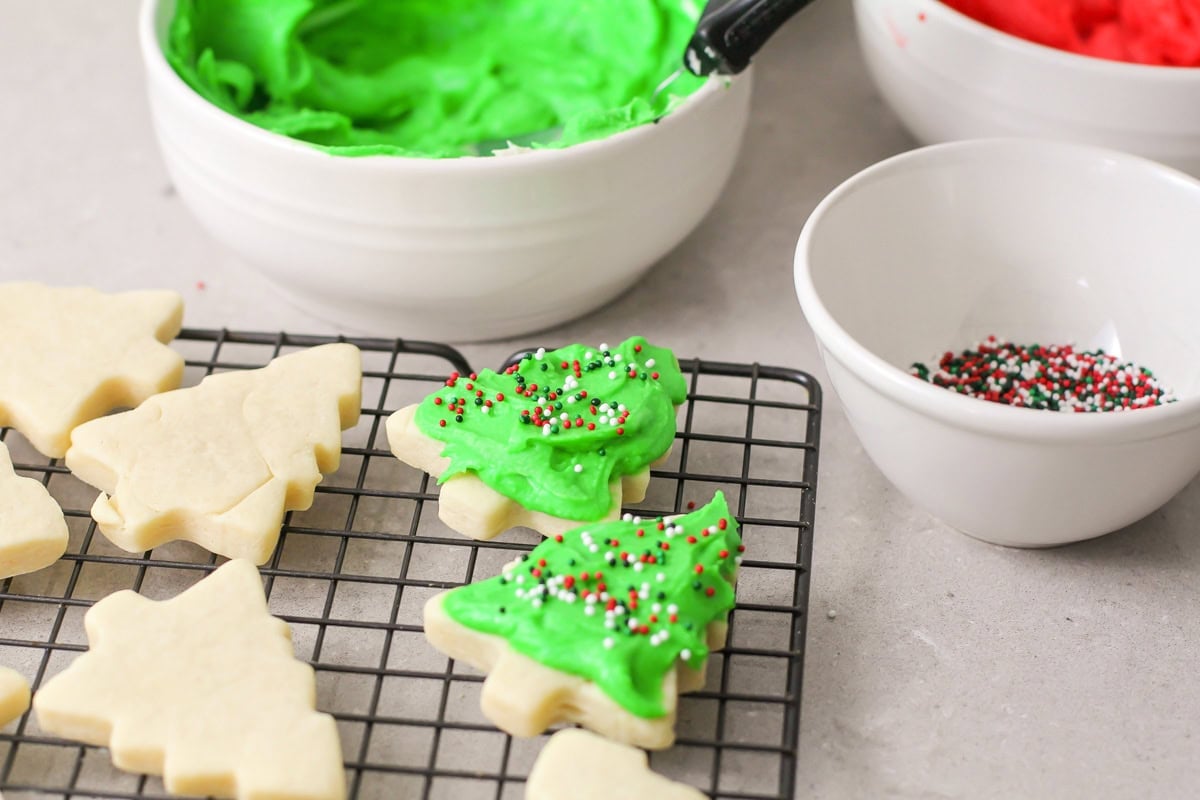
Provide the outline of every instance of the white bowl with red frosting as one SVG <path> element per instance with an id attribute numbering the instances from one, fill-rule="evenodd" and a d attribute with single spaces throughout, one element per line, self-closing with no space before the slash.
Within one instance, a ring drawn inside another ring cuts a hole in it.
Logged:
<path id="1" fill-rule="evenodd" d="M 924 144 L 979 137 L 1022 136 L 1059 139 L 1113 148 L 1141 155 L 1200 176 L 1200 68 L 1144 65 L 1100 59 L 1033 43 L 985 25 L 935 0 L 854 0 L 859 42 L 870 73 L 884 98 L 915 137 Z"/>
<path id="2" fill-rule="evenodd" d="M 834 388 L 868 456 L 906 497 L 957 529 L 993 543 L 1026 547 L 1052 546 L 1094 537 L 1131 524 L 1162 506 L 1200 473 L 1200 293 L 1200 181 L 1144 159 L 1081 145 L 1023 139 L 1001 139 L 948 143 L 912 151 L 870 167 L 836 188 L 811 214 L 798 243 L 795 265 L 796 290 Z M 992 333 L 1020 343 L 1067 344 L 1104 351 L 1152 370 L 1179 398 L 1170 404 L 1117 412 L 1068 413 L 1015 407 L 958 394 L 910 375 L 910 365 L 969 347 Z"/>

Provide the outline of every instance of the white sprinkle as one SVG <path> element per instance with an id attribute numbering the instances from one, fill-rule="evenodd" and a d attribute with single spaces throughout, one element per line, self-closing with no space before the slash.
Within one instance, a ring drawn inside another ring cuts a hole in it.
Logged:
<path id="1" fill-rule="evenodd" d="M 587 350 L 584 354 L 584 358 L 590 360 L 593 356 L 594 355 L 593 351 L 589 350 Z"/>
<path id="2" fill-rule="evenodd" d="M 646 367 L 650 368 L 654 367 L 656 363 L 655 359 L 651 358 L 646 360 L 645 365 Z"/>
<path id="3" fill-rule="evenodd" d="M 656 614 L 661 613 L 662 607 L 660 603 L 653 603 L 651 611 Z"/>
<path id="4" fill-rule="evenodd" d="M 532 602 L 532 606 L 535 608 L 539 608 L 543 605 L 543 601 L 539 598 L 535 598 Z"/>
<path id="5" fill-rule="evenodd" d="M 574 467 L 574 472 L 577 473 L 581 473 L 584 469 L 582 464 L 576 464 Z"/>
<path id="6" fill-rule="evenodd" d="M 565 412 L 564 412 L 560 414 L 560 419 L 565 421 L 570 419 L 569 418 L 569 414 Z"/>
<path id="7" fill-rule="evenodd" d="M 642 572 L 645 565 L 641 562 L 633 563 L 633 567 L 636 572 Z"/>
<path id="8" fill-rule="evenodd" d="M 827 611 L 827 618 L 831 620 L 836 618 L 837 614 L 836 610 L 831 609 Z"/>
<path id="9" fill-rule="evenodd" d="M 618 374 L 614 371 L 610 371 L 608 375 L 609 379 L 612 380 L 616 378 Z"/>
<path id="10" fill-rule="evenodd" d="M 660 572 L 656 574 L 656 581 L 659 582 L 664 582 L 666 577 L 664 573 Z"/>
<path id="11" fill-rule="evenodd" d="M 595 544 L 591 544 L 588 549 L 592 553 L 597 553 L 599 549 L 599 546 Z"/>
<path id="12" fill-rule="evenodd" d="M 487 406 L 482 406 L 480 409 L 481 413 L 486 414 L 490 413 L 490 408 Z"/>
<path id="13" fill-rule="evenodd" d="M 589 616 L 593 616 L 595 613 L 595 605 L 586 605 L 584 611 L 585 615 Z"/>
<path id="14" fill-rule="evenodd" d="M 614 362 L 615 361 L 621 361 L 623 356 L 619 353 L 613 355 Z"/>
<path id="15" fill-rule="evenodd" d="M 692 655 L 690 649 L 684 648 L 680 653 L 680 658 L 685 661 L 690 661 Z"/>
<path id="16" fill-rule="evenodd" d="M 609 348 L 608 344 L 606 343 L 601 343 L 599 347 L 601 351 L 608 350 Z"/>
<path id="17" fill-rule="evenodd" d="M 622 520 L 626 522 L 630 522 L 635 520 L 632 514 L 628 512 L 622 515 Z"/>
<path id="18" fill-rule="evenodd" d="M 542 360 L 545 354 L 545 348 L 539 348 L 534 354 L 535 359 Z"/>
<path id="19" fill-rule="evenodd" d="M 675 604 L 670 604 L 667 608 L 668 614 L 677 614 L 678 610 L 678 606 Z"/>
<path id="20" fill-rule="evenodd" d="M 612 649 L 615 644 L 614 640 L 610 637 L 606 637 L 603 642 L 605 649 Z"/>

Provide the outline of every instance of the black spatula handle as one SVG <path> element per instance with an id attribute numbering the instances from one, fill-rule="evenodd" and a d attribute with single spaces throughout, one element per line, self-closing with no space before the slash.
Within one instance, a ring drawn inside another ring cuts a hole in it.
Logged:
<path id="1" fill-rule="evenodd" d="M 749 65 L 751 59 L 782 25 L 813 0 L 728 0 L 722 3 L 717 0 L 711 0 L 685 53 L 684 64 L 689 71 L 699 76 L 740 73 Z"/>

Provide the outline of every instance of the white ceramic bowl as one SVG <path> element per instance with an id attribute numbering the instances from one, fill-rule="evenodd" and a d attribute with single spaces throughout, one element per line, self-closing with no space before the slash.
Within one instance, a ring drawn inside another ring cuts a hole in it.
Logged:
<path id="1" fill-rule="evenodd" d="M 795 265 L 796 289 L 836 393 L 868 455 L 907 497 L 954 527 L 986 541 L 1015 546 L 1050 546 L 1094 537 L 1130 524 L 1162 505 L 1200 472 L 1200 273 L 1200 182 L 1144 159 L 1079 145 L 1011 139 L 959 142 L 920 149 L 889 159 L 854 176 L 827 196 L 809 218 L 799 239 Z M 1096 345 L 1150 369 L 1180 397 L 1176 403 L 1130 411 L 1074 414 L 1016 408 L 959 395 L 908 375 L 909 365 L 968 347 L 993 333 L 1023 343 Z"/>
<path id="2" fill-rule="evenodd" d="M 653 264 L 682 240 L 710 210 L 733 167 L 747 119 L 751 84 L 748 74 L 728 83 L 713 80 L 660 121 L 601 140 L 554 151 L 529 152 L 499 157 L 440 160 L 388 157 L 340 158 L 250 125 L 214 107 L 192 91 L 168 66 L 161 48 L 175 0 L 144 0 L 139 28 L 152 115 L 167 168 L 180 195 L 210 233 L 267 276 L 298 305 L 351 331 L 453 341 L 488 339 L 530 332 L 568 320 L 607 302 L 635 283 Z"/>
<path id="3" fill-rule="evenodd" d="M 1025 136 L 1060 139 L 1103 146 L 1140 154 L 1200 176 L 1200 69 L 1146 66 L 1091 58 L 1031 43 L 983 25 L 935 0 L 854 0 L 860 45 L 870 71 L 881 93 L 902 121 L 923 144 L 978 137 Z"/>

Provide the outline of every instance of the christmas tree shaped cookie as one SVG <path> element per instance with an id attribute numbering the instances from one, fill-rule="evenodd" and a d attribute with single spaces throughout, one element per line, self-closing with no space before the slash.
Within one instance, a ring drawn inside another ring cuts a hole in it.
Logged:
<path id="1" fill-rule="evenodd" d="M 86 423 L 75 430 L 65 462 L 78 477 L 104 491 L 91 509 L 101 531 L 117 546 L 138 553 L 175 539 L 192 541 L 219 555 L 265 563 L 276 545 L 284 511 L 309 508 L 322 474 L 336 470 L 340 459 L 342 430 L 357 423 L 361 398 L 361 358 L 358 349 L 348 344 L 331 344 L 279 357 L 262 369 L 210 375 L 197 386 L 155 396 L 134 410 Z"/>
<path id="2" fill-rule="evenodd" d="M 107 294 L 88 288 L 56 288 L 33 283 L 0 284 L 0 416 L 0 425 L 16 427 L 43 455 L 58 458 L 67 452 L 70 430 L 117 407 L 134 407 L 150 396 L 179 386 L 184 366 L 182 357 L 165 345 L 179 333 L 184 308 L 180 296 L 170 291 L 141 291 Z"/>
<path id="3" fill-rule="evenodd" d="M 0 667 L 0 726 L 6 725 L 18 718 L 28 710 L 30 703 L 30 685 L 21 674 L 7 667 Z"/>
<path id="4" fill-rule="evenodd" d="M 560 731 L 550 738 L 537 759 L 527 781 L 525 800 L 615 800 L 619 798 L 643 798 L 657 800 L 706 800 L 706 796 L 694 788 L 667 779 L 652 772 L 645 753 L 639 749 L 610 741 L 587 731 L 573 728 Z"/>
<path id="5" fill-rule="evenodd" d="M 233 560 L 176 598 L 157 603 L 125 590 L 101 600 L 84 617 L 90 649 L 36 693 L 33 704 L 40 726 L 52 735 L 109 748 L 115 767 L 132 772 L 162 775 L 169 793 L 244 799 L 283 798 L 290 800 L 340 800 L 345 794 L 339 735 L 333 717 L 315 711 L 315 679 L 312 667 L 294 658 L 288 625 L 269 615 L 258 571 L 247 560 Z"/>
<path id="6" fill-rule="evenodd" d="M 673 353 L 635 336 L 615 348 L 574 345 L 553 351 L 537 350 L 500 374 L 487 370 L 467 376 L 452 374 L 444 386 L 419 404 L 399 410 L 387 422 L 391 450 L 401 460 L 439 477 L 442 484 L 438 515 L 450 528 L 477 539 L 489 538 L 520 524 L 550 535 L 585 523 L 618 518 L 622 502 L 639 502 L 645 495 L 650 465 L 666 456 L 675 437 L 675 408 L 686 399 L 687 387 Z"/>
<path id="7" fill-rule="evenodd" d="M 62 511 L 41 483 L 33 479 L 16 475 L 6 446 L 0 442 L 0 579 L 35 571 L 51 565 L 63 555 L 68 543 L 68 529 Z"/>
<path id="8" fill-rule="evenodd" d="M 734 604 L 734 582 L 742 548 L 737 525 L 719 492 L 709 505 L 679 518 L 646 520 L 634 517 L 586 526 L 549 538 L 498 576 L 431 597 L 424 609 L 425 635 L 435 647 L 488 673 L 482 692 L 482 711 L 494 724 L 515 736 L 534 736 L 559 721 L 577 723 L 614 740 L 646 748 L 665 748 L 673 742 L 677 694 L 702 687 L 708 650 L 724 645 L 726 617 Z"/>

